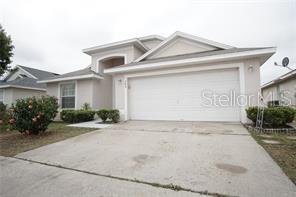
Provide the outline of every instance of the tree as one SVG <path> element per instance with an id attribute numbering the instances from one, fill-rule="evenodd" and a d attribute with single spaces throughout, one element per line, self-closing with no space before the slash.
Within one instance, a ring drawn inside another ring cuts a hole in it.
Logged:
<path id="1" fill-rule="evenodd" d="M 12 51 L 14 48 L 13 44 L 12 46 L 12 41 L 10 36 L 6 34 L 5 30 L 3 29 L 1 25 L 0 26 L 0 75 L 1 77 L 4 73 L 6 71 L 10 69 L 9 65 L 11 62 L 11 57 L 13 56 L 13 52 Z"/>

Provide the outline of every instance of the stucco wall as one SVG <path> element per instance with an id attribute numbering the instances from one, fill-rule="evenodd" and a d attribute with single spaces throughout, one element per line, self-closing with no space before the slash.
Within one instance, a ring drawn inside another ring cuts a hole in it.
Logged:
<path id="1" fill-rule="evenodd" d="M 82 80 L 78 80 L 76 84 L 77 85 L 76 92 L 76 109 L 81 109 L 84 103 L 86 103 L 90 104 L 90 107 L 93 108 L 93 84 L 91 79 L 86 79 Z"/>
<path id="2" fill-rule="evenodd" d="M 145 53 L 143 51 L 134 46 L 133 47 L 134 55 L 133 56 L 134 60 L 143 55 Z"/>
<path id="3" fill-rule="evenodd" d="M 46 93 L 45 91 L 33 90 L 26 89 L 14 88 L 4 88 L 4 104 L 11 105 L 13 103 L 18 99 L 30 97 L 34 96 L 39 97 L 42 95 L 46 95 Z"/>
<path id="4" fill-rule="evenodd" d="M 94 91 L 93 102 L 94 103 L 93 108 L 98 109 L 106 108 L 111 109 L 112 107 L 112 78 L 113 77 L 105 75 L 103 80 L 94 80 L 93 83 L 94 84 L 93 87 Z"/>
<path id="5" fill-rule="evenodd" d="M 124 75 L 115 75 L 113 78 L 113 89 L 114 87 L 113 96 L 113 107 L 117 109 L 124 110 L 124 86 L 125 88 L 124 79 Z"/>
<path id="6" fill-rule="evenodd" d="M 4 98 L 3 103 L 7 105 L 11 105 L 13 101 L 13 89 L 11 88 L 3 88 L 3 90 Z"/>
<path id="7" fill-rule="evenodd" d="M 275 86 L 271 86 L 262 90 L 262 95 L 265 101 L 266 102 L 274 100 L 278 100 L 279 99 L 277 91 L 277 87 Z"/>
<path id="8" fill-rule="evenodd" d="M 197 52 L 202 52 L 216 49 L 215 47 L 209 46 L 204 44 L 193 42 L 183 38 L 177 38 L 174 40 L 169 44 L 158 51 L 154 54 L 147 58 L 147 59 L 163 57 L 172 56 L 176 55 L 192 53 Z"/>
<path id="9" fill-rule="evenodd" d="M 291 105 L 296 106 L 296 78 L 290 78 L 290 79 L 283 81 L 277 84 L 275 84 L 266 88 L 262 89 L 262 93 L 264 97 L 266 102 L 269 101 L 274 100 L 278 100 L 280 99 L 280 95 L 286 97 L 281 99 L 287 104 Z"/>
<path id="10" fill-rule="evenodd" d="M 60 83 L 48 83 L 47 86 L 46 91 L 47 89 L 46 93 L 47 95 L 54 96 L 58 98 L 59 94 L 58 89 L 58 84 Z"/>
<path id="11" fill-rule="evenodd" d="M 261 90 L 260 81 L 260 64 L 258 59 L 254 59 L 252 60 L 248 60 L 244 61 L 244 68 L 245 94 L 249 96 L 248 98 L 250 98 L 249 106 L 257 106 L 258 104 L 258 94 L 260 94 L 260 88 Z"/>

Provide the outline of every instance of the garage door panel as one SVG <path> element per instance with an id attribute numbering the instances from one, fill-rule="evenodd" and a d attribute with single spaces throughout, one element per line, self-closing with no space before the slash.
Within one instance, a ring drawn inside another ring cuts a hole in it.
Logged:
<path id="1" fill-rule="evenodd" d="M 226 69 L 224 70 L 209 71 L 181 74 L 167 75 L 129 79 L 129 93 L 128 98 L 129 114 L 131 119 L 146 120 L 174 120 L 197 121 L 239 121 L 240 114 L 240 110 L 238 107 L 228 106 L 230 107 L 214 106 L 207 107 L 203 106 L 204 100 L 202 97 L 202 91 L 206 90 L 220 94 L 228 94 L 232 91 L 239 92 L 239 86 L 238 69 Z"/>

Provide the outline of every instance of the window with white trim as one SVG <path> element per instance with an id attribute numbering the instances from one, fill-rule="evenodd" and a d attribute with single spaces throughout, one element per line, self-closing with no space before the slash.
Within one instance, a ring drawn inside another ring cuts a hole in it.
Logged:
<path id="1" fill-rule="evenodd" d="M 67 84 L 62 84 L 60 85 L 61 95 L 61 108 L 75 108 L 75 83 L 69 83 Z"/>
<path id="2" fill-rule="evenodd" d="M 4 90 L 2 89 L 0 89 L 0 102 L 2 102 L 3 104 L 4 100 Z"/>

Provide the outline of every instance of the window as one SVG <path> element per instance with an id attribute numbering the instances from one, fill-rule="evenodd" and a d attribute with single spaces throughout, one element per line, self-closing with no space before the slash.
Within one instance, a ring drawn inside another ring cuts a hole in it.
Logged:
<path id="1" fill-rule="evenodd" d="M 61 93 L 61 107 L 64 108 L 75 108 L 75 83 L 71 83 L 67 84 L 62 84 L 60 85 Z"/>
<path id="2" fill-rule="evenodd" d="M 0 102 L 2 102 L 3 104 L 4 100 L 4 90 L 2 89 L 0 89 Z"/>

